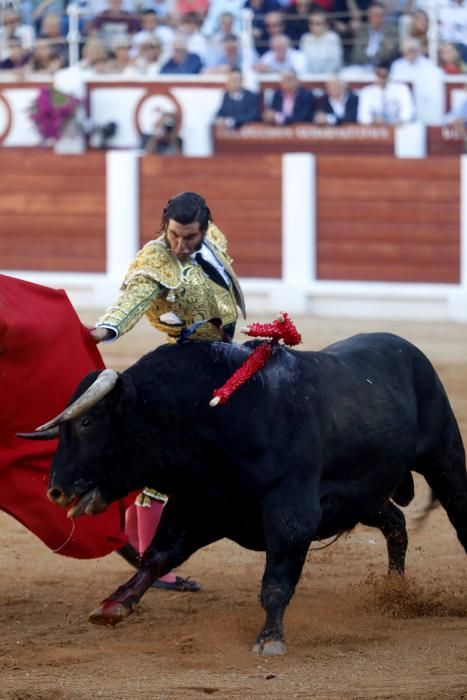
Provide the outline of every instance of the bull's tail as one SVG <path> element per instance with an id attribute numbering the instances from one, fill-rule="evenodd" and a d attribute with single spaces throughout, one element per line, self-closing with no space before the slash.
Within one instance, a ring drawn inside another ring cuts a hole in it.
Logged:
<path id="1" fill-rule="evenodd" d="M 413 476 L 411 472 L 407 472 L 403 479 L 392 496 L 392 500 L 398 505 L 404 507 L 408 506 L 414 498 L 414 493 L 415 493 Z M 414 518 L 417 522 L 417 527 L 422 524 L 433 508 L 440 504 L 432 489 L 430 489 L 427 502 L 420 512 Z"/>

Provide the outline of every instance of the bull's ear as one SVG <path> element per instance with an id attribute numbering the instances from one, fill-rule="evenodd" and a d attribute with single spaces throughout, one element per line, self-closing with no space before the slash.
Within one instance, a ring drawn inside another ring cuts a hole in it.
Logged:
<path id="1" fill-rule="evenodd" d="M 28 433 L 16 433 L 16 437 L 32 440 L 46 440 L 58 438 L 59 434 L 59 430 L 57 425 L 57 427 L 48 430 L 36 432 Z"/>

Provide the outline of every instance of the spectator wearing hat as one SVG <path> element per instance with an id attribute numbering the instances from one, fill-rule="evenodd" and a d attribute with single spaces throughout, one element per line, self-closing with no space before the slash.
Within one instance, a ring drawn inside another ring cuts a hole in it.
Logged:
<path id="1" fill-rule="evenodd" d="M 108 65 L 108 72 L 110 73 L 128 76 L 136 76 L 138 71 L 130 52 L 131 46 L 131 37 L 120 36 L 115 38 L 112 44 L 111 49 L 113 56 Z"/>
<path id="2" fill-rule="evenodd" d="M 163 44 L 157 37 L 148 37 L 145 41 L 139 44 L 138 51 L 135 61 L 135 68 L 139 74 L 148 75 L 154 75 L 159 74 L 162 67 L 166 62 L 166 58 L 163 52 Z"/>

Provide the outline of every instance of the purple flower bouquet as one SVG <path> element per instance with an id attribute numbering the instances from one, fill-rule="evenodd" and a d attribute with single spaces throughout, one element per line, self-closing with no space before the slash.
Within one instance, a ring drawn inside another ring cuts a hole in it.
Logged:
<path id="1" fill-rule="evenodd" d="M 62 135 L 65 127 L 70 120 L 76 115 L 77 108 L 81 104 L 80 100 L 70 95 L 65 94 L 52 87 L 40 88 L 39 94 L 32 104 L 29 110 L 30 117 L 39 133 L 44 141 L 58 141 Z"/>

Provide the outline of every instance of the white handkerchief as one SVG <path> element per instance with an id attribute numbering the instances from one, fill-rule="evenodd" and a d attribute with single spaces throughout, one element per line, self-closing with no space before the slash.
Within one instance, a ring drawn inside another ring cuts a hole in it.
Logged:
<path id="1" fill-rule="evenodd" d="M 183 325 L 183 322 L 175 313 L 171 312 L 167 312 L 167 313 L 161 315 L 160 317 L 160 321 L 166 324 L 171 325 Z"/>

